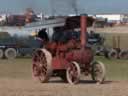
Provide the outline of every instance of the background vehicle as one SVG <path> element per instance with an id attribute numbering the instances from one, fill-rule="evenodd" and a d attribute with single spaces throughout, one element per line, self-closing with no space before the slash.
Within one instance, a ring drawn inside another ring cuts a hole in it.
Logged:
<path id="1" fill-rule="evenodd" d="M 15 58 L 18 56 L 24 56 L 28 55 L 31 56 L 33 52 L 34 49 L 38 47 L 36 47 L 36 42 L 33 37 L 22 37 L 12 36 L 7 32 L 0 32 L 0 58 L 14 59 Z"/>

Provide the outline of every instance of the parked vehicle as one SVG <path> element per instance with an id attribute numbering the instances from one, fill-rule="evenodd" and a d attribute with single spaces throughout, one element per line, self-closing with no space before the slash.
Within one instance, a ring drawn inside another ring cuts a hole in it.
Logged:
<path id="1" fill-rule="evenodd" d="M 15 59 L 18 55 L 19 56 L 31 55 L 32 54 L 34 49 L 37 48 L 35 44 L 36 44 L 36 42 L 33 37 L 24 38 L 12 36 L 9 35 L 8 32 L 0 32 L 0 56 L 1 60 L 3 58 L 11 59 Z M 4 35 L 6 34 L 6 36 L 2 36 Z"/>

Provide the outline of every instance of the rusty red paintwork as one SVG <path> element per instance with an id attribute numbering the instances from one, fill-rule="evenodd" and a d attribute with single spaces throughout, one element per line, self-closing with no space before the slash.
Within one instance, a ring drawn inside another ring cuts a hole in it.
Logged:
<path id="1" fill-rule="evenodd" d="M 86 37 L 85 33 L 87 30 L 86 24 L 83 23 L 87 23 L 86 20 L 87 19 L 86 16 L 82 16 L 81 19 L 81 30 L 80 41 L 74 38 L 70 38 L 66 43 L 60 40 L 56 42 L 57 41 L 47 42 L 47 43 L 43 49 L 42 49 L 38 51 L 42 54 L 33 55 L 35 56 L 33 57 L 37 59 L 32 59 L 35 61 L 32 63 L 38 66 L 33 66 L 33 70 L 34 76 L 35 74 L 42 83 L 43 83 L 48 81 L 50 76 L 57 76 L 61 77 L 62 80 L 67 81 L 71 84 L 75 84 L 78 83 L 80 76 L 81 73 L 84 73 L 84 75 L 88 75 L 90 72 L 92 76 L 95 74 L 92 74 L 92 68 L 93 54 L 91 50 L 91 49 L 86 46 Z M 101 75 L 102 77 L 97 79 L 96 81 L 101 82 L 101 84 L 104 79 L 105 73 L 105 71 L 101 73 Z M 101 68 L 103 69 L 102 72 L 104 70 L 104 67 Z M 101 72 L 100 70 L 100 68 L 98 72 Z M 40 57 L 41 57 L 43 58 L 40 59 Z M 36 54 L 38 52 L 37 50 Z M 39 60 L 35 60 L 38 59 L 39 58 Z M 94 78 L 93 78 L 91 79 L 96 79 Z M 99 75 L 97 76 L 99 77 Z M 100 79 L 100 81 L 98 80 Z"/>
<path id="2" fill-rule="evenodd" d="M 81 36 L 80 34 L 81 43 L 82 47 L 85 47 L 86 43 L 86 36 L 85 32 L 87 32 L 87 18 L 84 14 L 82 17 L 81 15 Z"/>
<path id="3" fill-rule="evenodd" d="M 68 63 L 72 61 L 75 61 L 79 63 L 80 64 L 85 64 L 83 65 L 88 66 L 92 60 L 93 59 L 93 55 L 90 49 L 84 49 L 86 50 L 80 49 L 82 50 L 73 50 L 69 52 L 65 52 L 64 50 L 64 52 L 60 52 L 60 54 L 54 57 L 53 56 L 53 60 L 52 65 L 54 70 L 61 69 L 66 69 L 67 68 L 69 64 Z"/>
<path id="4" fill-rule="evenodd" d="M 46 46 L 45 47 L 52 55 L 52 69 L 55 70 L 68 69 L 66 68 L 70 65 L 69 63 L 73 61 L 75 61 L 81 65 L 79 66 L 85 66 L 87 67 L 85 68 L 90 68 L 86 66 L 88 66 L 89 66 L 91 61 L 92 61 L 93 57 L 93 55 L 91 49 L 87 48 L 86 47 L 86 36 L 85 32 L 87 31 L 87 23 L 86 25 L 87 21 L 86 20 L 87 18 L 84 14 L 83 17 L 82 15 L 80 19 L 81 21 L 81 28 L 80 41 L 75 40 L 75 38 L 71 38 L 67 43 L 57 42 L 51 41 L 53 42 L 47 42 Z"/>
<path id="5" fill-rule="evenodd" d="M 85 33 L 87 30 L 86 24 L 88 22 L 86 21 L 87 17 L 84 15 L 82 16 L 81 17 L 81 30 L 80 41 L 77 41 L 74 39 L 73 38 L 70 40 L 65 44 L 64 44 L 60 42 L 56 43 L 58 42 L 50 42 L 48 43 L 46 48 L 49 50 L 53 57 L 52 64 L 52 66 L 53 70 L 62 69 L 66 69 L 69 65 L 68 63 L 72 61 L 75 61 L 81 64 L 85 64 L 87 66 L 89 65 L 93 58 L 93 56 L 92 52 L 89 48 L 85 48 L 86 44 L 86 35 Z"/>

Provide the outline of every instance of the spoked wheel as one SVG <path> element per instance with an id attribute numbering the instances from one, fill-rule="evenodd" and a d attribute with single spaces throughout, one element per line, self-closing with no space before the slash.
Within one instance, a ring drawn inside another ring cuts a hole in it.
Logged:
<path id="1" fill-rule="evenodd" d="M 92 79 L 98 83 L 103 83 L 103 82 L 105 79 L 106 71 L 105 67 L 103 63 L 98 61 L 96 61 L 92 63 L 92 72 L 91 73 Z"/>
<path id="2" fill-rule="evenodd" d="M 66 71 L 67 81 L 71 84 L 75 84 L 79 82 L 80 76 L 81 73 L 79 64 L 76 62 L 71 62 L 69 66 Z"/>
<path id="3" fill-rule="evenodd" d="M 38 78 L 41 83 L 49 82 L 48 81 L 52 73 L 52 64 L 51 66 L 52 61 L 52 57 L 50 53 L 45 49 L 39 49 L 35 51 L 33 55 L 33 64 L 32 68 L 33 72 L 33 76 Z"/>

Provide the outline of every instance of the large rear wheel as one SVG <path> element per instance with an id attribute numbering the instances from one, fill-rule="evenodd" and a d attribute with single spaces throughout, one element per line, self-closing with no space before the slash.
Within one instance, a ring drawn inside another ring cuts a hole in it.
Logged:
<path id="1" fill-rule="evenodd" d="M 69 66 L 66 71 L 66 73 L 67 81 L 71 84 L 75 84 L 79 82 L 80 77 L 81 73 L 79 64 L 76 62 L 71 62 Z"/>
<path id="2" fill-rule="evenodd" d="M 48 81 L 52 73 L 52 64 L 51 66 L 52 62 L 52 57 L 50 53 L 50 52 L 45 49 L 39 49 L 35 51 L 33 55 L 33 64 L 32 68 L 33 72 L 33 76 L 38 78 L 41 83 L 49 82 Z"/>

